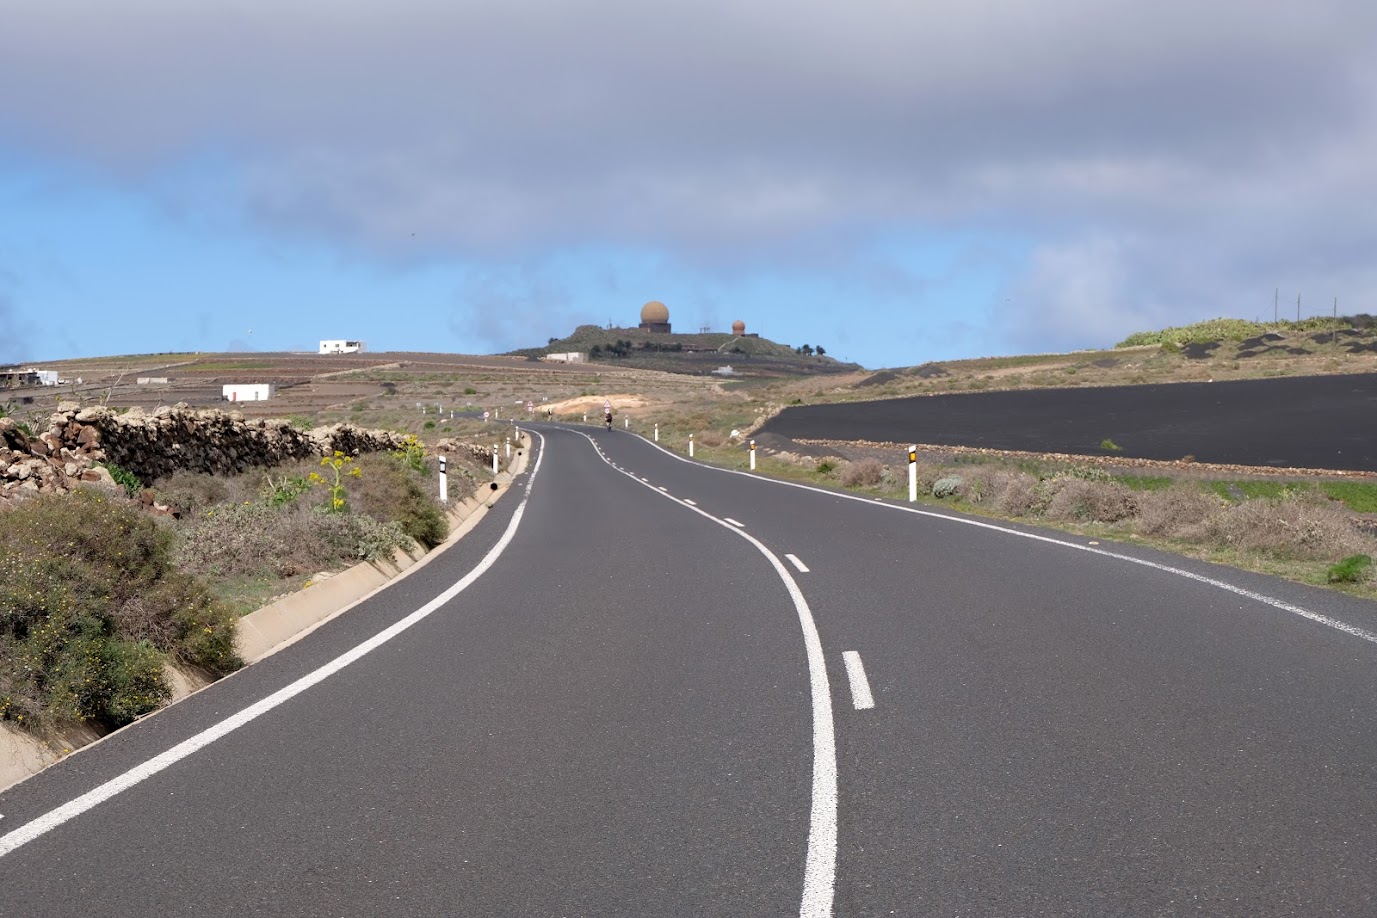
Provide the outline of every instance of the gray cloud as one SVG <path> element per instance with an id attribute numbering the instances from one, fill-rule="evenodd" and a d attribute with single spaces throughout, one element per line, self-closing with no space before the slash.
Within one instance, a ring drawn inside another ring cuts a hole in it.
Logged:
<path id="1" fill-rule="evenodd" d="M 22 149 L 63 157 L 160 196 L 170 209 L 221 210 L 276 233 L 322 239 L 382 258 L 492 258 L 508 264 L 566 245 L 606 244 L 668 249 L 715 271 L 816 265 L 818 239 L 839 240 L 829 258 L 853 258 L 860 226 L 988 233 L 1030 241 L 1031 261 L 1006 298 L 1020 305 L 1013 340 L 1073 345 L 1141 325 L 1225 311 L 1276 285 L 1345 286 L 1339 295 L 1371 296 L 1377 149 L 1377 6 L 1363 0 L 1287 4 L 996 0 L 939 6 L 884 0 L 859 4 L 718 0 L 689 4 L 509 2 L 296 3 L 282 9 L 244 0 L 197 4 L 134 0 L 111 7 L 53 0 L 8 18 L 0 43 L 0 85 L 27 87 L 0 100 L 0 134 Z M 510 340 L 495 307 L 521 315 L 536 295 L 568 298 L 533 281 L 480 281 L 460 299 L 490 304 L 460 324 L 488 341 Z M 160 174 L 167 165 L 222 170 L 219 198 Z M 921 288 L 921 280 L 895 274 L 874 283 Z"/>

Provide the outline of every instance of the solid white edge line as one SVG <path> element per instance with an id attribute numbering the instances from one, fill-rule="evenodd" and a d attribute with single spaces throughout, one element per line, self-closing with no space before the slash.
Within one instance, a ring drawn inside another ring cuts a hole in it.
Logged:
<path id="1" fill-rule="evenodd" d="M 803 635 L 809 672 L 813 726 L 813 769 L 808 846 L 805 864 L 805 873 L 799 918 L 830 918 L 833 904 L 837 850 L 837 767 L 833 713 L 830 688 L 820 637 L 810 608 L 801 590 L 783 563 L 768 547 L 745 531 L 728 524 L 727 519 L 713 516 L 682 499 L 663 493 L 665 498 L 683 506 L 744 538 L 766 557 L 784 583 L 794 604 Z M 581 434 L 587 437 L 604 461 L 613 465 L 588 434 Z M 635 474 L 623 473 L 636 482 Z"/>
<path id="2" fill-rule="evenodd" d="M 744 524 L 732 518 L 728 517 L 723 517 L 723 520 L 733 526 L 740 528 L 744 528 Z"/>
<path id="3" fill-rule="evenodd" d="M 545 438 L 538 432 L 542 446 L 525 486 L 525 494 L 503 535 L 478 564 L 456 583 L 404 618 L 313 671 L 233 715 L 198 733 L 156 756 L 0 837 L 0 858 L 165 769 L 277 707 L 344 668 L 421 621 L 464 591 L 493 565 L 513 539 L 528 503 L 534 481 L 543 460 Z"/>
<path id="4" fill-rule="evenodd" d="M 804 573 L 810 572 L 810 569 L 795 555 L 790 553 L 784 556 L 790 561 L 799 572 Z"/>
<path id="5" fill-rule="evenodd" d="M 875 704 L 861 658 L 857 651 L 844 651 L 843 658 L 853 698 L 853 703 L 856 710 L 863 710 L 875 708 Z"/>
<path id="6" fill-rule="evenodd" d="M 1377 645 L 1377 633 L 1267 595 L 1214 578 L 1169 565 L 1105 549 L 1023 531 L 978 520 L 969 519 L 935 511 L 919 509 L 881 501 L 879 506 L 884 509 L 913 514 L 994 531 L 1130 563 L 1198 582 L 1250 599 Z M 644 441 L 654 448 L 677 460 L 703 469 L 816 493 L 830 497 L 858 502 L 868 506 L 876 506 L 874 500 L 806 485 L 723 468 L 688 459 L 649 441 Z"/>

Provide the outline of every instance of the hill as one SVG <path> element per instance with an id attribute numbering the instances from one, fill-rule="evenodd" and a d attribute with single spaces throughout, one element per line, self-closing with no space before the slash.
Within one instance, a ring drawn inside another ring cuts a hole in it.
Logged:
<path id="1" fill-rule="evenodd" d="M 593 325 L 581 325 L 568 337 L 551 339 L 546 346 L 512 351 L 510 355 L 538 359 L 553 353 L 579 352 L 589 355 L 591 363 L 695 375 L 711 374 L 726 366 L 731 366 L 733 376 L 762 377 L 796 377 L 855 372 L 860 369 L 859 365 L 840 362 L 826 355 L 825 349 L 804 345 L 797 349 L 765 338 L 723 333 L 676 334 L 653 333 L 637 328 L 605 328 Z"/>
<path id="2" fill-rule="evenodd" d="M 1110 348 L 1062 353 L 970 358 L 883 369 L 824 387 L 801 380 L 783 383 L 779 395 L 783 404 L 884 399 L 913 395 L 970 391 L 1107 386 L 1377 372 L 1377 319 L 1366 315 L 1262 323 L 1233 319 L 1222 319 L 1134 334 Z"/>

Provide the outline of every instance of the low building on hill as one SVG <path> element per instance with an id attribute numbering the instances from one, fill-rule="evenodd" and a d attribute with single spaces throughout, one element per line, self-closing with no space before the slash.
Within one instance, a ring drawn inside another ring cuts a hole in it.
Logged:
<path id="1" fill-rule="evenodd" d="M 331 354 L 362 353 L 367 349 L 364 341 L 356 340 L 333 339 L 331 340 L 320 340 L 318 354 L 323 355 Z"/>
<path id="2" fill-rule="evenodd" d="M 267 383 L 252 384 L 237 383 L 223 385 L 222 390 L 224 400 L 232 402 L 260 401 L 273 398 L 276 393 L 276 385 Z"/>
<path id="3" fill-rule="evenodd" d="M 552 362 L 575 364 L 587 363 L 587 354 L 583 352 L 563 352 L 561 353 L 551 353 L 542 357 L 541 360 Z"/>

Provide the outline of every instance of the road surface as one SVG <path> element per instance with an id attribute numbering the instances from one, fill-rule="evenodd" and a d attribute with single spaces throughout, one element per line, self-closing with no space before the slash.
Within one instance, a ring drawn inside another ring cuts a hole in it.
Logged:
<path id="1" fill-rule="evenodd" d="M 1377 611 L 1359 600 L 1145 551 L 812 490 L 690 464 L 627 432 L 542 426 L 532 468 L 466 540 L 283 652 L 77 754 L 0 795 L 0 915 L 671 916 L 1359 915 L 1377 913 Z"/>

